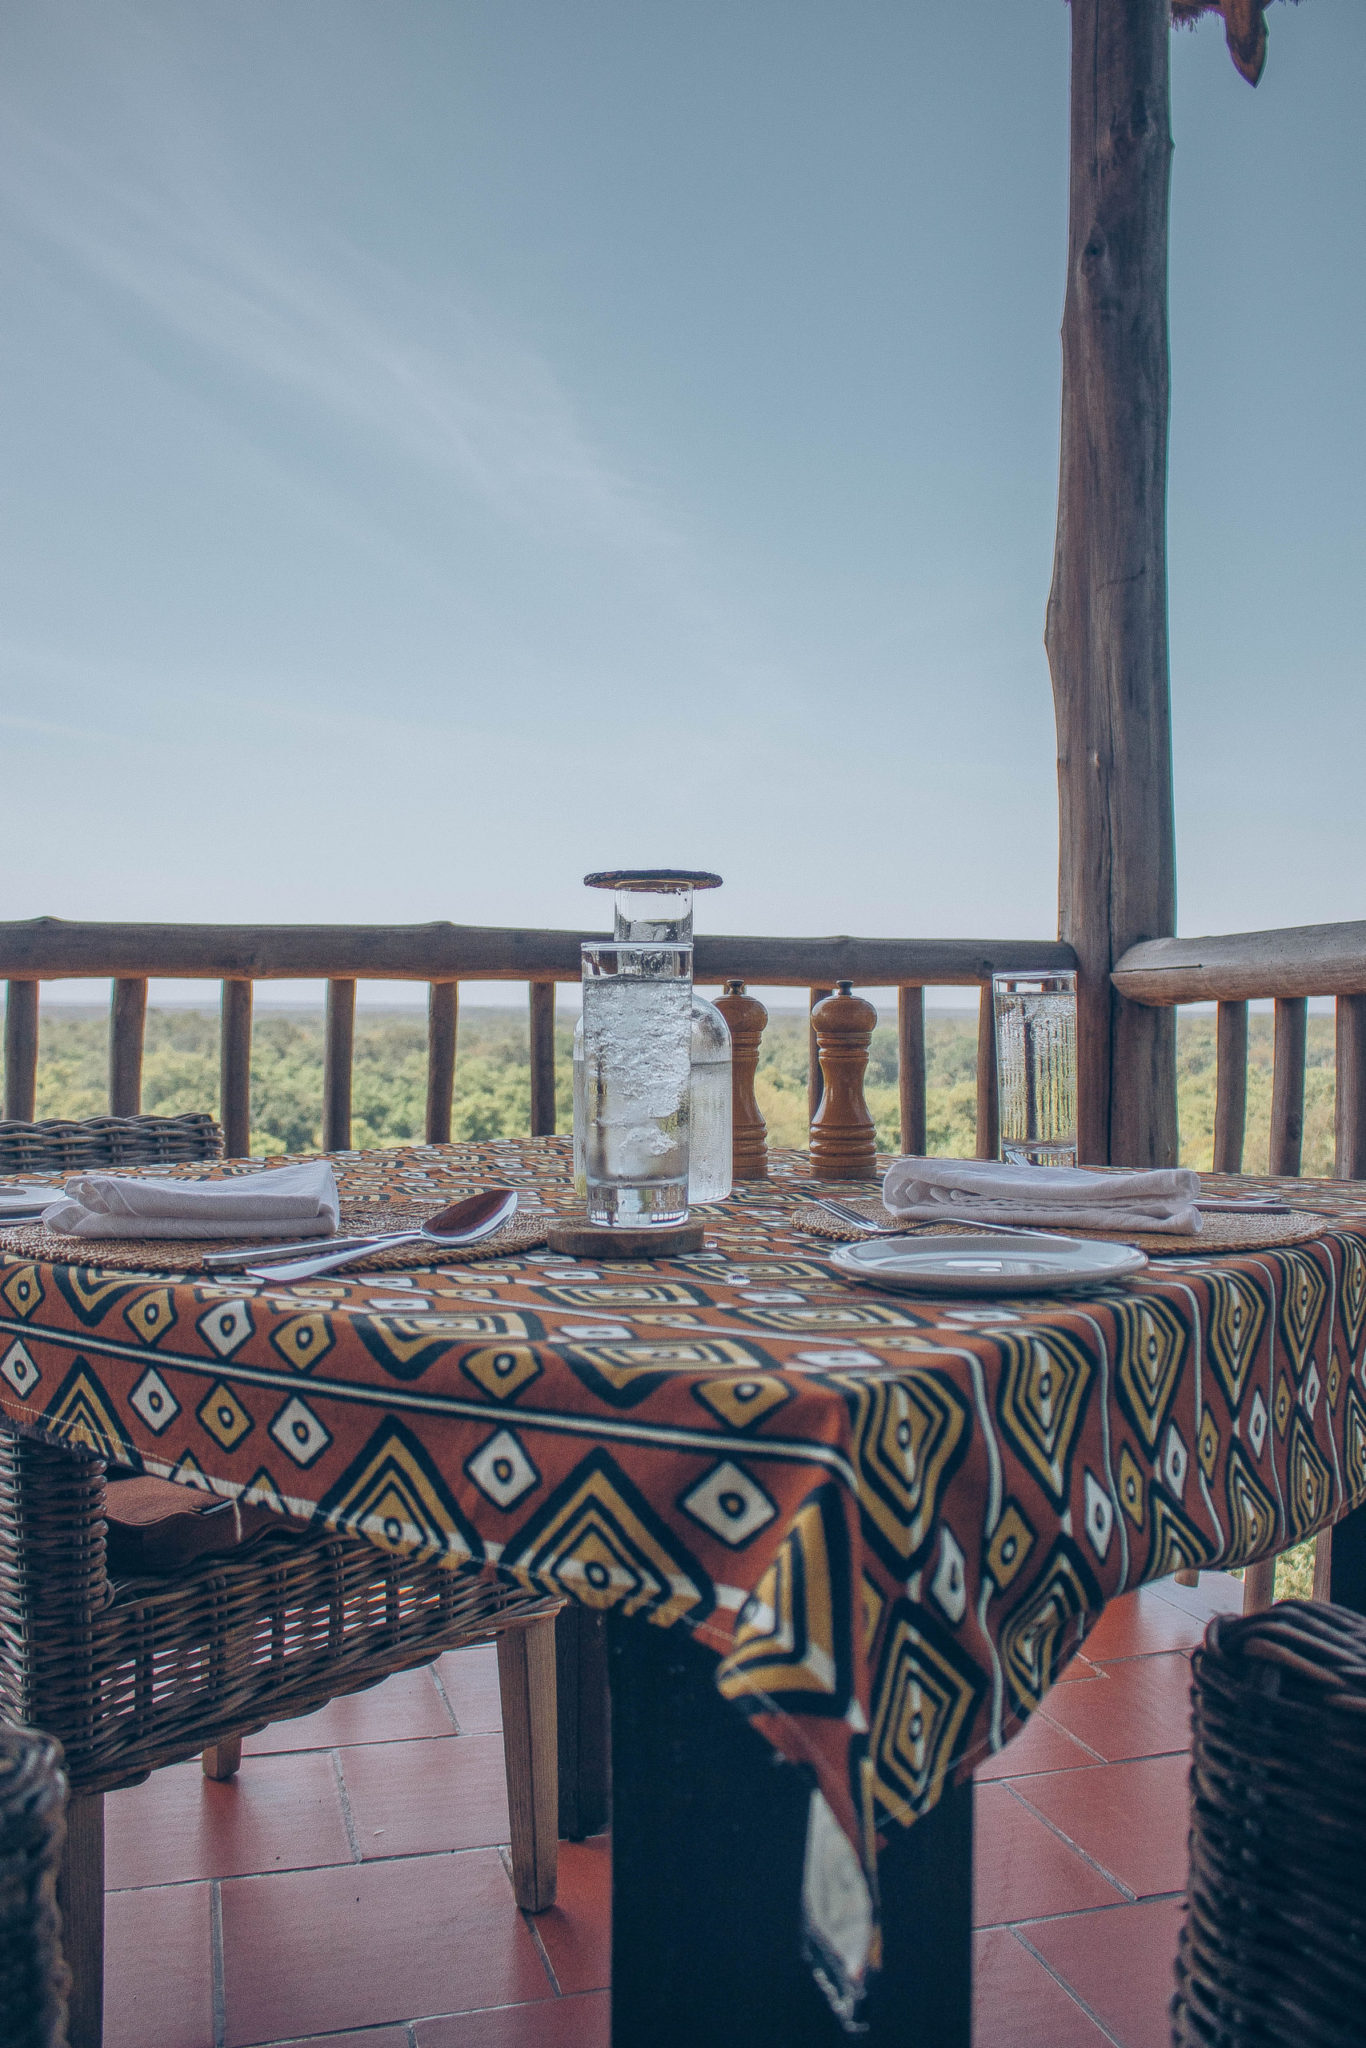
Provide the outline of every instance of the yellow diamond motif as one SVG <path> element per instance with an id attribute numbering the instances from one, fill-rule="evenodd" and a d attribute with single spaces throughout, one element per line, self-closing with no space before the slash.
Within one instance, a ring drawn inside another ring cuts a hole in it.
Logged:
<path id="1" fill-rule="evenodd" d="M 166 1288 L 158 1288 L 141 1295 L 124 1310 L 124 1320 L 140 1340 L 149 1343 L 155 1342 L 176 1320 L 176 1312 L 172 1304 L 170 1290 Z"/>
<path id="2" fill-rule="evenodd" d="M 1119 1494 L 1121 1505 L 1134 1526 L 1141 1529 L 1144 1519 L 1145 1482 L 1142 1471 L 1126 1443 L 1122 1448 L 1119 1463 Z"/>
<path id="3" fill-rule="evenodd" d="M 251 1430 L 254 1425 L 233 1392 L 225 1383 L 218 1382 L 196 1411 L 199 1420 L 207 1432 L 227 1451 L 231 1452 Z"/>
<path id="4" fill-rule="evenodd" d="M 25 1265 L 16 1269 L 9 1277 L 0 1291 L 11 1310 L 21 1318 L 30 1316 L 45 1297 L 37 1266 Z"/>

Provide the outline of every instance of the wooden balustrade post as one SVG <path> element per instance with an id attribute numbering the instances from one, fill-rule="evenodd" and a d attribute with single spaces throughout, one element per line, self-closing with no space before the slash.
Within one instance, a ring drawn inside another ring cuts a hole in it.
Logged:
<path id="1" fill-rule="evenodd" d="M 997 1159 L 999 1152 L 999 1092 L 998 1088 L 994 1002 L 992 985 L 989 980 L 982 985 L 979 998 L 978 1041 L 976 1079 L 976 1156 L 981 1159 Z"/>
<path id="2" fill-rule="evenodd" d="M 756 1098 L 754 1085 L 763 1031 L 768 1021 L 768 1012 L 762 1003 L 747 994 L 743 980 L 730 980 L 716 1006 L 725 1018 L 732 1038 L 732 1173 L 735 1180 L 762 1179 L 767 1176 L 766 1124 Z"/>
<path id="3" fill-rule="evenodd" d="M 453 981 L 434 981 L 429 984 L 427 1041 L 428 1059 L 425 1135 L 427 1144 L 451 1143 L 454 1080 L 456 1060 L 459 984 Z"/>
<path id="4" fill-rule="evenodd" d="M 555 984 L 550 981 L 534 981 L 529 985 L 530 1067 L 530 1127 L 532 1136 L 554 1135 L 556 1130 L 555 1072 Z"/>
<path id="5" fill-rule="evenodd" d="M 808 1106 L 808 1126 L 814 1123 L 822 1097 L 824 1083 L 820 1063 L 817 1036 L 813 1022 L 809 1027 Z M 812 1013 L 818 1005 L 833 993 L 832 986 L 811 986 L 809 993 L 809 1005 Z"/>
<path id="6" fill-rule="evenodd" d="M 876 1143 L 873 1121 L 867 1107 L 863 1087 L 872 1033 L 878 1022 L 875 1006 L 854 995 L 849 981 L 839 981 L 835 992 L 814 1008 L 812 1019 L 825 1086 L 810 1132 L 811 1169 L 820 1179 L 876 1180 L 877 1176 Z"/>
<path id="7" fill-rule="evenodd" d="M 109 1114 L 116 1116 L 135 1116 L 141 1114 L 142 1072 L 148 987 L 146 978 L 119 977 L 113 981 L 109 1047 Z"/>
<path id="8" fill-rule="evenodd" d="M 1214 1129 L 1213 1167 L 1216 1172 L 1235 1174 L 1241 1172 L 1245 1137 L 1248 1045 L 1248 1006 L 1246 1001 L 1223 1001 L 1218 1004 L 1216 1035 L 1216 1099 Z"/>
<path id="9" fill-rule="evenodd" d="M 38 1046 L 39 984 L 36 980 L 11 980 L 7 984 L 5 1027 L 5 1116 L 9 1119 L 33 1121 L 36 1107 L 36 1074 Z"/>
<path id="10" fill-rule="evenodd" d="M 252 981 L 232 979 L 222 983 L 220 1046 L 220 1119 L 224 1132 L 225 1154 L 229 1159 L 250 1157 L 250 1075 L 253 996 Z"/>
<path id="11" fill-rule="evenodd" d="M 1305 997 L 1278 998 L 1275 1003 L 1272 1100 L 1270 1146 L 1270 1171 L 1272 1175 L 1298 1177 L 1301 1171 L 1307 1024 L 1307 1005 Z"/>
<path id="12" fill-rule="evenodd" d="M 1335 1059 L 1335 1176 L 1347 1179 L 1366 1179 L 1366 994 L 1339 995 L 1336 1000 Z"/>
<path id="13" fill-rule="evenodd" d="M 927 1068 L 925 1034 L 924 987 L 902 985 L 898 991 L 898 1072 L 900 1123 L 900 1149 L 903 1155 L 924 1156 L 927 1146 Z"/>
<path id="14" fill-rule="evenodd" d="M 327 990 L 325 1024 L 323 1097 L 323 1147 L 326 1152 L 350 1150 L 352 1139 L 352 1091 L 355 1011 L 357 986 L 355 979 L 329 979 Z"/>

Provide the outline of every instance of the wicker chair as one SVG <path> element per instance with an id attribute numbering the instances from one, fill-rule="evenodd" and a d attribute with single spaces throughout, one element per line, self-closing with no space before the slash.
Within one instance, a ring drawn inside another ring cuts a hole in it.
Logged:
<path id="1" fill-rule="evenodd" d="M 56 1902 L 57 1874 L 64 1836 L 65 1783 L 59 1747 L 41 1734 L 0 1724 L 0 2020 L 5 2048 L 67 2048 L 66 2017 L 69 1974 L 62 1958 Z"/>
<path id="2" fill-rule="evenodd" d="M 98 2048 L 102 2029 L 103 1919 L 103 1794 L 202 1751 L 207 1775 L 228 1778 L 238 1767 L 243 1735 L 430 1661 L 449 1648 L 494 1640 L 498 1650 L 511 1826 L 514 1888 L 519 1905 L 538 1912 L 554 1903 L 557 1791 L 554 1617 L 558 1603 L 477 1576 L 389 1555 L 370 1543 L 287 1525 L 237 1549 L 194 1559 L 180 1570 L 119 1580 L 109 1576 L 106 1553 L 107 1476 L 104 1461 L 85 1452 L 32 1442 L 0 1424 L 0 1713 L 48 1732 L 62 1743 L 71 1793 L 59 1894 L 71 1973 L 70 2048 Z M 211 1119 L 198 1119 L 202 1157 L 217 1156 L 221 1137 Z M 98 1124 L 177 1122 L 188 1120 L 100 1119 Z"/>
<path id="3" fill-rule="evenodd" d="M 0 1119 L 0 1174 L 77 1172 L 99 1167 L 164 1164 L 222 1158 L 224 1149 L 223 1132 L 217 1121 L 205 1113 L 196 1112 L 167 1117 L 146 1116 L 102 1117 L 79 1121 L 51 1120 L 31 1123 Z"/>

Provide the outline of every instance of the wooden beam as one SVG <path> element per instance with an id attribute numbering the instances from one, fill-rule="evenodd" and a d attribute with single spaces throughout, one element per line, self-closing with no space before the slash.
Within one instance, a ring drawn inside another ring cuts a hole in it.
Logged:
<path id="1" fill-rule="evenodd" d="M 604 933 L 431 924 L 422 926 L 256 926 L 81 923 L 44 918 L 0 924 L 0 979 L 158 977 L 247 980 L 296 979 L 498 980 L 579 982 L 581 942 Z M 911 984 L 974 986 L 997 972 L 1038 972 L 1076 967 L 1072 947 L 1054 940 L 990 939 L 887 939 L 706 935 L 695 941 L 695 980 L 705 985 L 733 979 L 795 987 L 830 986 L 843 977 L 868 988 Z"/>
<path id="2" fill-rule="evenodd" d="M 330 979 L 327 990 L 325 1020 L 323 1098 L 323 1148 L 328 1152 L 351 1149 L 352 1083 L 356 994 L 355 979 Z"/>
<path id="3" fill-rule="evenodd" d="M 1174 931 L 1176 903 L 1168 664 L 1165 531 L 1168 413 L 1167 252 L 1170 137 L 1168 0 L 1071 0 L 1071 135 L 1068 271 L 1063 323 L 1063 396 L 1057 541 L 1045 636 L 1055 696 L 1060 806 L 1060 934 L 1079 958 L 1079 1154 L 1083 1161 L 1151 1166 L 1176 1163 L 1175 1019 L 1133 1006 L 1110 985 L 1111 969 L 1130 946 Z"/>
<path id="4" fill-rule="evenodd" d="M 1188 939 L 1170 938 L 1135 945 L 1117 962 L 1112 978 L 1115 987 L 1131 1002 L 1161 1006 L 1210 1000 L 1239 1001 L 1254 998 L 1366 994 L 1366 922 L 1357 921 Z"/>
<path id="5" fill-rule="evenodd" d="M 35 980 L 11 980 L 7 984 L 4 1046 L 5 1068 L 4 1113 L 7 1119 L 31 1121 L 35 1118 L 39 1017 L 39 983 Z"/>
<path id="6" fill-rule="evenodd" d="M 429 988 L 428 1013 L 428 1063 L 425 1138 L 429 1144 L 450 1144 L 451 1138 L 454 1077 L 456 1061 L 459 983 L 434 981 Z"/>
<path id="7" fill-rule="evenodd" d="M 898 992 L 898 1074 L 900 1117 L 900 1148 L 903 1155 L 924 1156 L 927 1144 L 927 1074 L 924 987 L 902 987 Z"/>
<path id="8" fill-rule="evenodd" d="M 148 987 L 146 978 L 118 978 L 113 982 L 109 1047 L 109 1109 L 113 1116 L 135 1116 L 141 1113 L 142 1072 Z"/>
<path id="9" fill-rule="evenodd" d="M 225 980 L 222 986 L 220 1041 L 220 1119 L 224 1132 L 225 1154 L 228 1158 L 249 1158 L 250 1124 L 250 1076 L 253 988 L 251 981 Z"/>
<path id="10" fill-rule="evenodd" d="M 1216 1097 L 1213 1158 L 1214 1171 L 1222 1173 L 1241 1173 L 1245 1136 L 1248 1045 L 1248 1007 L 1246 1002 L 1221 1002 L 1218 1007 L 1216 1033 Z"/>
<path id="11" fill-rule="evenodd" d="M 555 1001 L 555 986 L 552 981 L 530 983 L 529 995 L 530 1017 L 530 1128 L 532 1136 L 553 1135 L 556 1129 L 554 1019 Z"/>

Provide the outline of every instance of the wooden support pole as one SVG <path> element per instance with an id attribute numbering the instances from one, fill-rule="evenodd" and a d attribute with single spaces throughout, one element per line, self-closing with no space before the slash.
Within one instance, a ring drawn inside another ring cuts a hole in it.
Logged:
<path id="1" fill-rule="evenodd" d="M 1063 394 L 1057 542 L 1045 637 L 1055 697 L 1060 807 L 1060 934 L 1078 954 L 1078 1155 L 1083 1162 L 1151 1166 L 1176 1164 L 1175 1015 L 1124 1001 L 1110 985 L 1110 969 L 1130 945 L 1174 932 L 1176 911 L 1165 548 L 1168 409 L 1167 249 L 1170 158 L 1169 0 L 1071 0 L 1071 127 L 1068 270 L 1063 325 Z"/>
<path id="2" fill-rule="evenodd" d="M 534 1914 L 547 1910 L 556 1902 L 558 1817 L 555 1622 L 553 1614 L 504 1631 L 496 1638 L 508 1800 L 513 1885 L 517 1906 Z"/>
<path id="3" fill-rule="evenodd" d="M 821 1102 L 824 1084 L 820 1066 L 818 1044 L 815 1028 L 812 1024 L 809 1028 L 808 1114 L 808 1126 L 814 1121 Z M 810 1007 L 812 1011 L 833 992 L 833 984 L 829 986 L 812 986 L 809 992 Z"/>
<path id="4" fill-rule="evenodd" d="M 1299 1176 L 1301 1168 L 1307 1024 L 1307 1006 L 1305 997 L 1277 998 L 1275 1005 L 1272 1098 L 1269 1169 L 1272 1175 Z"/>
<path id="5" fill-rule="evenodd" d="M 113 982 L 109 1047 L 109 1114 L 116 1116 L 137 1116 L 141 1111 L 143 1054 L 148 987 L 146 978 L 118 978 Z"/>
<path id="6" fill-rule="evenodd" d="M 555 1073 L 555 985 L 552 981 L 531 982 L 529 989 L 530 1023 L 530 1127 L 532 1136 L 554 1135 L 556 1128 Z"/>
<path id="7" fill-rule="evenodd" d="M 1241 1172 L 1245 1137 L 1248 1045 L 1248 1007 L 1246 1002 L 1219 1002 L 1216 1032 L 1216 1096 L 1213 1163 L 1215 1172 L 1235 1174 Z"/>
<path id="8" fill-rule="evenodd" d="M 988 981 L 980 989 L 976 1081 L 976 1156 L 981 1159 L 996 1159 L 999 1153 L 999 1102 L 993 989 Z"/>
<path id="9" fill-rule="evenodd" d="M 459 983 L 451 981 L 434 982 L 429 985 L 428 1014 L 428 1067 L 425 1136 L 429 1144 L 449 1144 L 451 1140 L 453 1096 L 457 1040 Z"/>
<path id="10" fill-rule="evenodd" d="M 356 984 L 355 979 L 333 979 L 328 981 L 325 1023 L 323 1101 L 323 1147 L 325 1151 L 343 1151 L 351 1148 L 352 1086 Z"/>
<path id="11" fill-rule="evenodd" d="M 220 1119 L 224 1132 L 225 1154 L 228 1158 L 249 1158 L 250 1134 L 250 1073 L 252 1026 L 253 984 L 246 980 L 225 980 L 222 985 L 220 1044 Z"/>
<path id="12" fill-rule="evenodd" d="M 5 1118 L 31 1122 L 35 1118 L 38 1040 L 39 984 L 36 980 L 10 980 L 7 985 L 5 1025 Z"/>
<path id="13" fill-rule="evenodd" d="M 924 988 L 915 986 L 902 986 L 898 992 L 898 1072 L 900 1119 L 900 1149 L 903 1155 L 924 1156 L 927 1144 L 927 1075 Z"/>
<path id="14" fill-rule="evenodd" d="M 1335 1174 L 1342 1179 L 1366 1179 L 1366 995 L 1339 995 L 1336 1002 L 1335 1087 Z"/>

